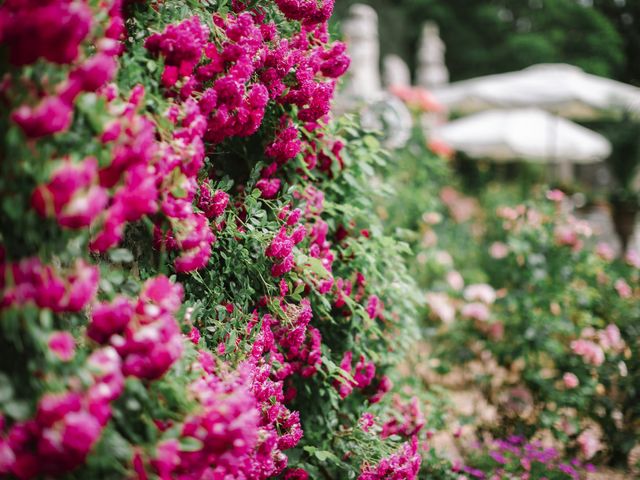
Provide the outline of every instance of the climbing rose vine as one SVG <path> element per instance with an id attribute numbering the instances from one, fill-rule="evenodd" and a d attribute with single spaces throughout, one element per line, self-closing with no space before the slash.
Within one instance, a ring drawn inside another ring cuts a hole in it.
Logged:
<path id="1" fill-rule="evenodd" d="M 330 40 L 327 23 L 333 10 L 333 0 L 241 1 L 7 0 L 0 5 L 0 50 L 5 74 L 0 81 L 2 144 L 0 152 L 0 331 L 0 475 L 23 479 L 40 477 L 196 479 L 417 478 L 420 462 L 418 437 L 425 422 L 417 400 L 386 399 L 393 386 L 388 374 L 412 328 L 414 290 L 401 261 L 399 244 L 382 234 L 367 196 L 368 174 L 384 160 L 375 138 L 359 131 L 356 124 L 331 117 L 330 110 L 338 80 L 350 66 L 344 44 Z M 390 419 L 379 428 L 360 426 L 374 404 L 378 415 Z M 401 416 L 383 413 L 391 407 Z"/>

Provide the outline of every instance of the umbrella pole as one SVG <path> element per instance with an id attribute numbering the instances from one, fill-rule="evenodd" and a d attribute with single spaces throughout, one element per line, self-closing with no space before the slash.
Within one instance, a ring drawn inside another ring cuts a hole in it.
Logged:
<path id="1" fill-rule="evenodd" d="M 553 115 L 551 122 L 552 127 L 550 136 L 552 145 L 552 156 L 551 154 L 552 161 L 558 160 L 558 180 L 563 185 L 567 185 L 573 183 L 573 164 L 568 158 L 557 158 L 557 136 L 559 117 Z"/>
<path id="2" fill-rule="evenodd" d="M 567 184 L 573 182 L 573 163 L 566 161 L 560 163 L 558 170 L 558 176 L 561 184 Z"/>

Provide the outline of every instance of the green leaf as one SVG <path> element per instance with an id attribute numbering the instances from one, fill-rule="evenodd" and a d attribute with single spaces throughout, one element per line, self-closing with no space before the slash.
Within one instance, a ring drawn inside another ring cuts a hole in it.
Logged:
<path id="1" fill-rule="evenodd" d="M 133 255 L 131 251 L 125 248 L 120 248 L 109 251 L 109 256 L 110 260 L 115 263 L 131 263 L 134 259 Z"/>
<path id="2" fill-rule="evenodd" d="M 204 447 L 201 441 L 192 437 L 180 437 L 179 442 L 180 450 L 184 452 L 195 452 L 200 450 Z"/>

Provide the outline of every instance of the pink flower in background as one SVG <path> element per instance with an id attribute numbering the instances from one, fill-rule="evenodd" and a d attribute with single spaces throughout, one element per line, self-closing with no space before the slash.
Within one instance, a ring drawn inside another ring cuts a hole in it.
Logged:
<path id="1" fill-rule="evenodd" d="M 634 249 L 629 249 L 626 254 L 625 256 L 625 260 L 629 265 L 634 267 L 635 268 L 640 269 L 640 252 Z"/>
<path id="2" fill-rule="evenodd" d="M 424 426 L 426 422 L 424 415 L 420 406 L 420 402 L 417 397 L 413 397 L 407 402 L 402 400 L 400 396 L 394 394 L 393 401 L 393 408 L 392 417 L 382 424 L 381 438 L 386 438 L 392 435 L 399 435 L 409 437 L 417 435 Z"/>
<path id="3" fill-rule="evenodd" d="M 57 311 L 79 312 L 92 302 L 97 292 L 100 275 L 99 267 L 91 265 L 80 259 L 74 263 L 73 268 L 68 271 L 66 280 L 67 286 L 67 292 L 65 297 L 57 307 Z"/>
<path id="4" fill-rule="evenodd" d="M 189 75 L 200 60 L 210 32 L 207 26 L 201 23 L 199 17 L 194 15 L 178 24 L 169 24 L 164 31 L 165 32 L 153 34 L 146 39 L 145 46 L 151 53 L 162 55 L 165 60 L 165 65 L 176 67 L 183 76 Z"/>
<path id="5" fill-rule="evenodd" d="M 586 362 L 599 367 L 604 362 L 605 356 L 603 349 L 597 344 L 591 341 L 582 339 L 572 341 L 570 345 L 573 352 L 582 357 Z"/>
<path id="6" fill-rule="evenodd" d="M 514 221 L 518 219 L 520 212 L 515 208 L 506 206 L 502 206 L 497 208 L 496 213 L 499 218 L 510 221 Z"/>
<path id="7" fill-rule="evenodd" d="M 582 454 L 587 460 L 592 458 L 596 453 L 602 449 L 602 445 L 599 438 L 593 430 L 589 429 L 584 431 L 578 436 L 577 441 L 580 448 Z"/>
<path id="8" fill-rule="evenodd" d="M 493 321 L 488 327 L 488 332 L 489 338 L 495 341 L 501 341 L 504 337 L 504 330 L 505 328 L 503 322 L 499 321 Z"/>
<path id="9" fill-rule="evenodd" d="M 622 351 L 625 347 L 625 343 L 617 326 L 613 324 L 609 324 L 605 329 L 598 332 L 598 337 L 600 344 L 604 350 Z"/>
<path id="10" fill-rule="evenodd" d="M 596 248 L 596 253 L 599 257 L 608 262 L 612 261 L 615 257 L 615 252 L 609 244 L 604 242 L 599 242 Z"/>
<path id="11" fill-rule="evenodd" d="M 443 218 L 441 214 L 437 212 L 425 212 L 421 217 L 424 222 L 428 225 L 434 225 L 438 224 L 442 222 Z"/>
<path id="12" fill-rule="evenodd" d="M 508 245 L 502 242 L 495 242 L 490 245 L 489 252 L 490 256 L 495 259 L 502 259 L 508 256 L 510 250 Z"/>
<path id="13" fill-rule="evenodd" d="M 123 297 L 118 297 L 111 303 L 101 303 L 96 305 L 93 309 L 90 323 L 87 330 L 87 336 L 99 343 L 106 343 L 112 335 L 122 333 L 134 314 L 134 305 L 127 299 Z"/>
<path id="14" fill-rule="evenodd" d="M 577 251 L 581 249 L 583 244 L 576 229 L 569 225 L 558 225 L 555 229 L 554 236 L 556 243 L 562 246 L 567 246 L 572 247 L 573 251 Z"/>
<path id="15" fill-rule="evenodd" d="M 446 111 L 446 108 L 427 90 L 423 88 L 400 85 L 391 85 L 389 89 L 392 94 L 393 94 L 409 105 L 409 107 L 418 109 L 424 112 L 432 112 L 441 113 Z M 431 142 L 439 142 L 439 140 L 431 140 Z M 434 149 L 434 153 L 438 153 Z"/>
<path id="16" fill-rule="evenodd" d="M 559 203 L 563 201 L 565 197 L 565 195 L 563 191 L 557 189 L 553 189 L 546 192 L 546 198 L 554 202 Z"/>
<path id="17" fill-rule="evenodd" d="M 70 333 L 61 331 L 59 332 L 54 332 L 49 338 L 48 345 L 51 351 L 62 361 L 69 361 L 75 356 L 75 339 Z"/>
<path id="18" fill-rule="evenodd" d="M 566 388 L 570 389 L 574 389 L 575 388 L 579 385 L 579 381 L 578 377 L 574 374 L 570 372 L 566 372 L 563 376 L 563 382 Z"/>
<path id="19" fill-rule="evenodd" d="M 617 280 L 616 281 L 614 285 L 616 290 L 618 294 L 621 298 L 629 298 L 632 296 L 633 292 L 631 288 L 627 282 L 623 279 L 621 278 Z"/>
<path id="20" fill-rule="evenodd" d="M 367 362 L 362 354 L 355 367 L 354 374 L 353 374 L 356 385 L 358 388 L 363 389 L 367 387 L 371 382 L 374 378 L 376 369 L 375 364 L 371 361 Z"/>
<path id="21" fill-rule="evenodd" d="M 320 66 L 320 70 L 323 75 L 328 78 L 337 78 L 343 75 L 347 70 L 351 62 L 350 58 L 346 53 L 346 45 L 342 42 L 335 42 L 330 50 L 324 52 L 321 57 L 324 60 Z"/>
<path id="22" fill-rule="evenodd" d="M 382 318 L 382 313 L 384 309 L 384 304 L 377 295 L 371 295 L 368 300 L 366 308 L 366 311 L 370 319 Z"/>
<path id="23" fill-rule="evenodd" d="M 461 314 L 463 317 L 479 321 L 484 322 L 488 321 L 490 317 L 490 311 L 486 304 L 477 302 L 464 305 L 461 310 Z"/>
<path id="24" fill-rule="evenodd" d="M 229 202 L 229 196 L 226 192 L 219 190 L 212 192 L 208 180 L 200 185 L 200 197 L 198 201 L 198 206 L 204 213 L 207 218 L 211 219 L 215 219 L 221 216 L 227 207 Z"/>
<path id="25" fill-rule="evenodd" d="M 354 381 L 347 378 L 343 375 L 341 375 L 339 380 L 334 380 L 334 387 L 337 389 L 340 396 L 343 399 L 350 395 L 355 385 Z M 352 361 L 353 353 L 350 351 L 346 351 L 344 354 L 340 364 L 340 368 L 351 375 L 352 367 Z"/>
<path id="26" fill-rule="evenodd" d="M 473 284 L 466 287 L 464 291 L 464 299 L 470 302 L 479 301 L 489 305 L 494 303 L 496 299 L 496 293 L 494 289 L 490 285 L 486 284 Z"/>
<path id="27" fill-rule="evenodd" d="M 292 122 L 285 117 L 281 118 L 281 125 L 280 130 L 277 134 L 275 139 L 265 150 L 266 156 L 272 158 L 279 164 L 283 164 L 297 156 L 301 149 L 302 143 L 299 137 L 298 129 L 294 126 Z"/>
<path id="28" fill-rule="evenodd" d="M 446 278 L 447 282 L 452 289 L 458 291 L 462 290 L 464 287 L 464 279 L 459 272 L 454 270 L 447 273 Z"/>
<path id="29" fill-rule="evenodd" d="M 72 103 L 80 92 L 94 92 L 108 82 L 112 80 L 117 69 L 117 61 L 113 56 L 105 53 L 98 53 L 88 59 L 81 65 L 70 73 L 68 82 L 61 95 L 68 103 Z"/>
<path id="30" fill-rule="evenodd" d="M 455 319 L 455 309 L 449 296 L 445 293 L 428 292 L 426 296 L 427 303 L 433 315 L 434 315 L 446 324 L 451 324 Z"/>

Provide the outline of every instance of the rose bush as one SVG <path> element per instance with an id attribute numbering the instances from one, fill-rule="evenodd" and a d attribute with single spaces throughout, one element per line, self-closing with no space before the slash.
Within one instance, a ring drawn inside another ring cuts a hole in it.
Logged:
<path id="1" fill-rule="evenodd" d="M 596 245 L 590 239 L 592 232 L 588 224 L 562 212 L 560 192 L 550 192 L 545 203 L 499 208 L 490 221 L 485 269 L 493 286 L 504 292 L 493 313 L 500 339 L 486 344 L 500 365 L 518 371 L 519 382 L 530 392 L 535 407 L 534 418 L 527 421 L 550 430 L 567 445 L 576 444 L 588 459 L 600 450 L 614 462 L 623 460 L 638 440 L 639 411 L 633 400 L 640 387 L 638 364 L 638 270 L 637 253 L 631 251 L 623 260 L 616 259 L 612 248 L 603 243 Z M 600 441 L 604 443 L 599 447 L 594 446 Z"/>
<path id="2" fill-rule="evenodd" d="M 0 188 L 1 387 L 0 392 L 0 473 L 9 477 L 130 478 L 417 478 L 421 460 L 418 438 L 424 424 L 418 400 L 390 400 L 392 369 L 415 334 L 416 289 L 403 264 L 402 245 L 386 235 L 373 214 L 368 175 L 386 162 L 375 138 L 360 131 L 352 120 L 332 120 L 328 114 L 336 82 L 350 64 L 343 44 L 330 40 L 327 26 L 333 0 L 234 1 L 6 0 L 0 7 L 0 38 L 5 75 L 0 86 L 2 138 Z M 378 427 L 365 421 L 374 410 Z M 390 414 L 403 404 L 399 418 Z"/>
<path id="3" fill-rule="evenodd" d="M 588 225 L 568 214 L 562 192 L 531 188 L 536 197 L 523 202 L 520 185 L 486 184 L 482 194 L 467 194 L 459 187 L 447 150 L 432 144 L 418 128 L 404 151 L 399 152 L 388 176 L 399 195 L 381 199 L 378 206 L 389 230 L 410 243 L 410 270 L 424 292 L 423 329 L 426 338 L 411 365 L 427 387 L 437 384 L 465 391 L 469 399 L 476 393 L 488 402 L 483 412 L 475 412 L 473 418 L 447 418 L 447 428 L 465 457 L 457 469 L 463 474 L 482 478 L 521 473 L 523 454 L 519 453 L 502 465 L 488 454 L 496 447 L 493 439 L 521 435 L 542 448 L 555 448 L 552 460 L 526 473 L 532 478 L 568 478 L 586 475 L 584 462 L 636 465 L 640 438 L 636 397 L 640 388 L 638 364 L 638 255 L 634 252 L 619 260 L 610 246 L 596 243 Z M 455 424 L 462 425 L 473 441 L 465 445 Z M 484 442 L 485 457 L 478 456 L 474 441 Z M 439 463 L 432 458 L 423 468 L 428 469 Z"/>

